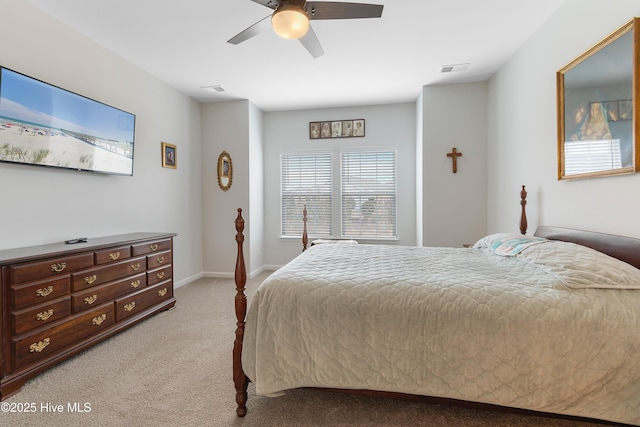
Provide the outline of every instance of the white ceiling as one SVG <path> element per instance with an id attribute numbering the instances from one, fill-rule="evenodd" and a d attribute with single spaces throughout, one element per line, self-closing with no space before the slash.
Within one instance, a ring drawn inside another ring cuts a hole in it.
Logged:
<path id="1" fill-rule="evenodd" d="M 385 5 L 381 19 L 311 21 L 326 54 L 315 60 L 297 40 L 283 40 L 272 32 L 264 33 L 238 45 L 231 45 L 225 41 L 269 14 L 271 10 L 250 0 L 26 0 L 35 6 L 191 97 L 203 102 L 247 98 L 264 111 L 350 106 L 415 101 L 423 85 L 487 80 L 509 59 L 565 0 L 357 0 Z M 442 74 L 441 65 L 471 63 L 466 71 Z M 200 87 L 222 85 L 226 92 L 209 94 Z"/>

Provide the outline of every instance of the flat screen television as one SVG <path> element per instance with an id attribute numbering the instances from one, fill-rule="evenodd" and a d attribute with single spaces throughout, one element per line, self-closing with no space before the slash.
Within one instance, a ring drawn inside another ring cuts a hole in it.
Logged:
<path id="1" fill-rule="evenodd" d="M 5 162 L 52 167 L 109 174 L 133 175 L 133 166 L 135 123 L 135 115 L 0 66 L 0 162 Z"/>

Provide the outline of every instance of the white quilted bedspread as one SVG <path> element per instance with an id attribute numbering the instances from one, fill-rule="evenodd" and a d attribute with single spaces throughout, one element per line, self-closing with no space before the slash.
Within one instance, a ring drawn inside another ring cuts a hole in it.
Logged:
<path id="1" fill-rule="evenodd" d="M 378 390 L 445 397 L 640 425 L 640 290 L 572 288 L 556 273 L 524 257 L 501 257 L 481 249 L 427 248 L 372 245 L 315 245 L 272 275 L 257 290 L 247 315 L 242 361 L 244 369 L 260 395 L 276 395 L 284 390 L 300 387 L 319 387 Z M 537 251 L 554 251 L 553 244 L 535 245 Z M 562 268 L 571 268 L 572 261 L 567 259 Z M 557 250 L 552 256 L 563 258 Z"/>

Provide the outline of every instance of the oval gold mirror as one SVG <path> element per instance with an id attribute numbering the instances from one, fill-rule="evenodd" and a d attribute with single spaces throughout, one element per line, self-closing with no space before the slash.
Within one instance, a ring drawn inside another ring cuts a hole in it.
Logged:
<path id="1" fill-rule="evenodd" d="M 638 171 L 637 120 L 638 87 L 634 77 L 637 69 L 635 48 L 638 44 L 638 17 L 629 22 L 557 72 L 558 142 L 558 179 L 562 180 L 633 173 Z"/>
<path id="2" fill-rule="evenodd" d="M 224 150 L 220 155 L 218 159 L 217 169 L 218 183 L 220 187 L 223 191 L 227 191 L 231 187 L 232 181 L 232 172 L 233 174 L 232 161 L 230 155 Z"/>

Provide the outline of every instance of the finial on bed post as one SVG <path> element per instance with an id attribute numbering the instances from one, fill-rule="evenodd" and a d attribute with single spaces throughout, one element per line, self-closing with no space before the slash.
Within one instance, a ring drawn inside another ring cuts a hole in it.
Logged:
<path id="1" fill-rule="evenodd" d="M 237 249 L 237 255 L 235 271 L 235 280 L 237 293 L 235 297 L 235 310 L 237 321 L 237 325 L 233 350 L 233 379 L 236 389 L 237 415 L 241 417 L 245 416 L 247 411 L 246 405 L 247 397 L 248 379 L 243 371 L 241 358 L 247 307 L 247 299 L 245 294 L 246 278 L 246 271 L 243 252 L 243 244 L 245 237 L 243 233 L 245 225 L 245 222 L 242 216 L 242 209 L 238 207 L 238 215 L 235 221 Z"/>
<path id="2" fill-rule="evenodd" d="M 302 236 L 303 252 L 307 249 L 308 245 L 307 223 L 307 210 L 306 205 L 304 205 L 303 210 L 303 232 Z"/>
<path id="3" fill-rule="evenodd" d="M 528 227 L 525 208 L 527 201 L 526 202 L 527 193 L 525 189 L 525 185 L 522 185 L 522 189 L 520 193 L 521 199 L 521 211 L 520 228 L 521 234 L 525 235 Z"/>

